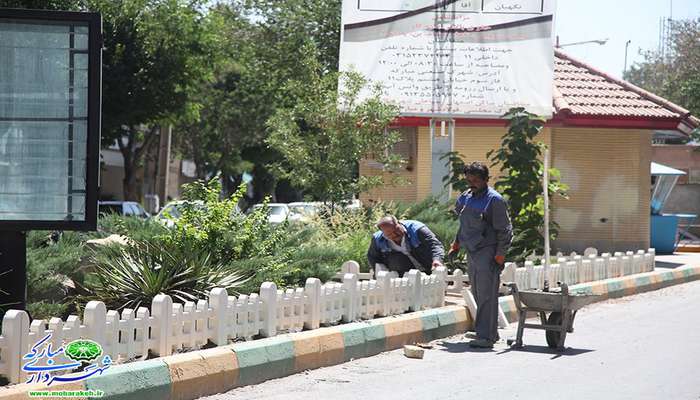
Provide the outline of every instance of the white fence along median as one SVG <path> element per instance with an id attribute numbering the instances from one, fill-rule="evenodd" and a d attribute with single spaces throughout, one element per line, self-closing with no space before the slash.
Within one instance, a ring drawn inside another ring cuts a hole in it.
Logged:
<path id="1" fill-rule="evenodd" d="M 573 253 L 567 257 L 560 256 L 555 264 L 550 265 L 549 276 L 550 284 L 555 285 L 557 281 L 569 285 L 594 281 L 652 271 L 655 265 L 655 251 L 652 247 L 646 251 L 640 250 L 636 253 L 629 251 L 625 253 L 617 252 L 613 254 L 605 253 L 598 256 L 596 251 L 590 251 L 590 256 L 583 256 Z M 501 276 L 501 282 L 515 282 L 520 289 L 542 289 L 544 282 L 544 268 L 541 264 L 536 266 L 532 261 L 526 261 L 524 267 L 518 268 L 515 263 L 506 263 Z M 455 270 L 452 274 L 447 276 L 447 292 L 460 294 L 468 278 L 467 274 L 460 270 Z"/>
<path id="2" fill-rule="evenodd" d="M 259 294 L 231 296 L 222 288 L 213 288 L 207 299 L 182 304 L 173 302 L 171 297 L 163 294 L 154 297 L 150 308 L 126 309 L 121 311 L 107 310 L 104 303 L 93 300 L 86 305 L 82 321 L 78 316 L 72 315 L 65 321 L 57 318 L 30 321 L 26 311 L 10 310 L 3 317 L 0 341 L 0 374 L 15 384 L 27 379 L 22 369 L 22 359 L 34 344 L 50 333 L 52 348 L 57 349 L 62 345 L 80 338 L 93 340 L 102 345 L 104 353 L 118 363 L 145 359 L 150 354 L 164 356 L 177 352 L 200 348 L 210 342 L 216 345 L 226 345 L 232 340 L 243 339 L 248 340 L 256 336 L 270 337 L 282 332 L 292 332 L 361 319 L 368 319 L 441 306 L 444 304 L 446 269 L 440 268 L 430 276 L 413 269 L 401 279 L 393 273 L 381 272 L 376 280 L 360 281 L 356 274 L 345 273 L 342 283 L 330 282 L 323 284 L 316 278 L 309 278 L 303 288 L 278 290 L 274 283 L 262 283 Z M 57 355 L 55 361 L 63 363 L 62 355 Z"/>

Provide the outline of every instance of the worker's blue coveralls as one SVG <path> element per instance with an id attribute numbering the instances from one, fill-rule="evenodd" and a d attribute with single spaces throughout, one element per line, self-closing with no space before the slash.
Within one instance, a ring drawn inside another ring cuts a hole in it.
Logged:
<path id="1" fill-rule="evenodd" d="M 457 237 L 459 247 L 466 250 L 468 255 L 468 274 L 470 279 L 471 289 L 477 304 L 477 313 L 475 323 L 475 330 L 478 338 L 490 340 L 494 342 L 498 340 L 498 295 L 500 283 L 500 276 L 503 266 L 497 264 L 493 257 L 497 255 L 505 255 L 512 240 L 512 226 L 509 218 L 505 201 L 500 194 L 490 186 L 476 193 L 469 191 L 462 193 L 457 199 L 455 211 L 459 217 L 460 225 Z"/>

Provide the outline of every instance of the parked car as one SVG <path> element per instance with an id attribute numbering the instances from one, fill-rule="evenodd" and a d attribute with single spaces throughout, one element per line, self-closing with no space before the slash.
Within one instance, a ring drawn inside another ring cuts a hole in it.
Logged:
<path id="1" fill-rule="evenodd" d="M 192 202 L 184 200 L 176 200 L 170 202 L 163 207 L 155 217 L 156 220 L 160 222 L 167 227 L 171 227 L 174 226 L 175 221 L 181 217 L 183 208 L 188 204 L 192 204 L 196 207 L 205 207 L 203 201 L 198 201 Z"/>
<path id="2" fill-rule="evenodd" d="M 99 215 L 114 214 L 125 216 L 132 216 L 142 218 L 148 218 L 151 216 L 138 202 L 128 201 L 99 201 L 98 203 Z"/>
<path id="3" fill-rule="evenodd" d="M 320 207 L 320 203 L 314 202 L 293 202 L 288 204 L 288 206 L 290 211 L 289 220 L 295 222 L 297 221 L 304 222 L 308 221 L 319 212 Z"/>
<path id="4" fill-rule="evenodd" d="M 272 224 L 278 224 L 284 222 L 288 218 L 290 214 L 290 210 L 287 204 L 281 203 L 269 203 L 268 206 L 269 210 L 268 217 L 268 222 Z M 256 204 L 250 209 L 253 211 L 257 210 L 263 207 L 263 204 Z"/>

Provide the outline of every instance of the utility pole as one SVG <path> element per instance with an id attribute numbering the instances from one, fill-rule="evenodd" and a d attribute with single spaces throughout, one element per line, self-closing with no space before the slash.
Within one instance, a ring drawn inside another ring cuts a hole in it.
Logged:
<path id="1" fill-rule="evenodd" d="M 626 71 L 627 67 L 627 61 L 628 47 L 631 42 L 631 40 L 628 40 L 625 45 L 625 52 L 624 63 L 623 72 L 623 76 Z"/>

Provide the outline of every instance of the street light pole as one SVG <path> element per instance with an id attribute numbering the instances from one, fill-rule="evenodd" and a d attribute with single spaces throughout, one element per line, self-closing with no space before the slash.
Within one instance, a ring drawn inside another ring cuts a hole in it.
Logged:
<path id="1" fill-rule="evenodd" d="M 627 61 L 628 47 L 631 42 L 631 40 L 628 40 L 625 45 L 625 54 L 624 61 L 623 76 L 626 71 L 627 63 Z"/>
<path id="2" fill-rule="evenodd" d="M 593 40 L 574 42 L 570 43 L 562 44 L 559 43 L 559 39 L 558 35 L 556 39 L 556 43 L 555 47 L 560 48 L 570 46 L 585 44 L 590 43 L 596 43 L 600 45 L 602 45 L 606 44 L 609 39 L 609 38 Z"/>

